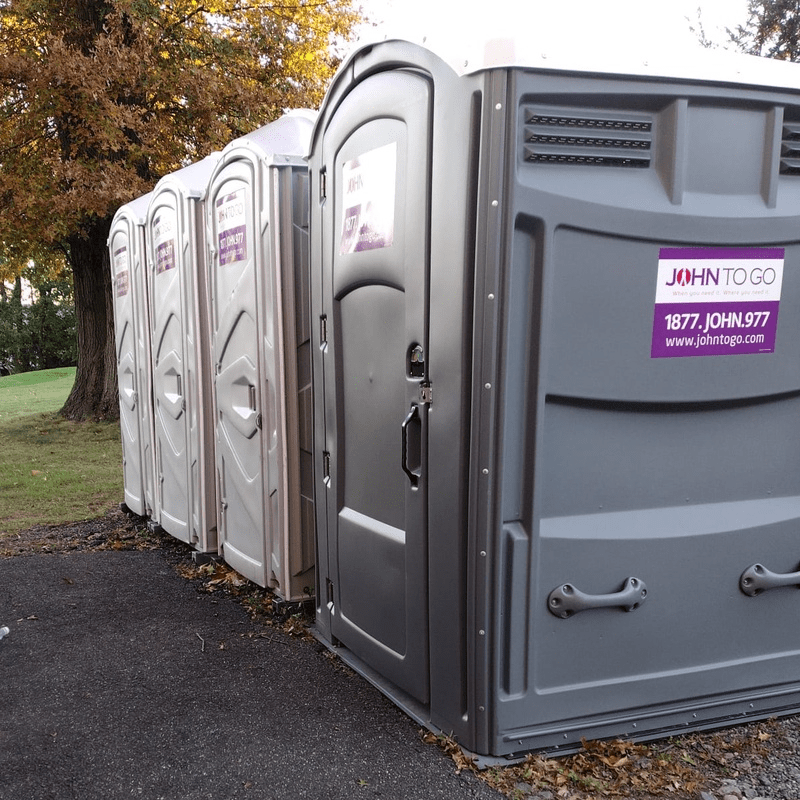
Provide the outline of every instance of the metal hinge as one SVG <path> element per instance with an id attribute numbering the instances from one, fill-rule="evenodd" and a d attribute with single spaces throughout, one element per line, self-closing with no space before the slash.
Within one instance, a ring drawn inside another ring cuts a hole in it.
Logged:
<path id="1" fill-rule="evenodd" d="M 420 389 L 419 396 L 419 400 L 420 404 L 426 405 L 430 405 L 432 402 L 432 388 L 430 383 L 421 383 L 419 389 Z"/>
<path id="2" fill-rule="evenodd" d="M 331 464 L 331 457 L 329 452 L 324 451 L 322 455 L 323 467 L 323 480 L 326 484 L 330 482 Z"/>
<path id="3" fill-rule="evenodd" d="M 332 608 L 334 604 L 334 585 L 329 578 L 326 578 L 326 601 L 329 608 Z"/>

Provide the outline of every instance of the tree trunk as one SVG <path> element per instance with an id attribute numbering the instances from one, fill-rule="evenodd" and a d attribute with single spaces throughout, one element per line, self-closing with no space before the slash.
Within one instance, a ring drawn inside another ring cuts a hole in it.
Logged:
<path id="1" fill-rule="evenodd" d="M 107 243 L 111 219 L 107 218 L 95 222 L 85 230 L 86 239 L 76 234 L 67 239 L 74 284 L 78 353 L 76 378 L 74 386 L 60 414 L 70 420 L 115 420 L 119 418 L 119 402 L 113 320 L 113 302 L 110 267 Z"/>

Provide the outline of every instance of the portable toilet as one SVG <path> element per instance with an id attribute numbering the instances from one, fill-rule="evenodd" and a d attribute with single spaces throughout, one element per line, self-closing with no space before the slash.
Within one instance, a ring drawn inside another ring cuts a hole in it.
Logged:
<path id="1" fill-rule="evenodd" d="M 154 469 L 154 446 L 149 314 L 146 281 L 145 223 L 151 194 L 147 194 L 120 207 L 113 218 L 108 241 L 112 282 L 115 329 L 115 344 L 120 410 L 120 423 L 123 457 L 124 505 L 135 514 L 150 517 L 155 506 Z"/>
<path id="2" fill-rule="evenodd" d="M 363 47 L 343 62 L 320 110 L 310 153 L 312 294 L 317 532 L 317 627 L 319 636 L 420 722 L 454 736 L 467 749 L 487 757 L 579 748 L 581 738 L 650 738 L 800 710 L 800 633 L 791 625 L 800 612 L 800 424 L 800 67 L 791 64 L 709 51 L 675 64 L 621 54 L 608 66 L 571 52 L 568 59 L 507 39 L 448 63 L 425 48 L 396 40 Z"/>
<path id="3" fill-rule="evenodd" d="M 171 535 L 190 544 L 199 552 L 217 552 L 214 474 L 213 425 L 211 414 L 211 394 L 204 226 L 204 204 L 209 178 L 219 157 L 217 153 L 162 178 L 155 187 L 148 209 L 147 230 L 154 406 L 157 507 L 154 522 Z"/>
<path id="4" fill-rule="evenodd" d="M 215 436 L 220 553 L 231 566 L 257 584 L 271 588 L 285 600 L 298 600 L 313 593 L 314 537 L 311 370 L 309 311 L 307 155 L 315 113 L 295 110 L 226 146 L 210 180 L 207 207 L 209 254 L 208 276 L 211 304 L 211 346 L 214 369 Z"/>

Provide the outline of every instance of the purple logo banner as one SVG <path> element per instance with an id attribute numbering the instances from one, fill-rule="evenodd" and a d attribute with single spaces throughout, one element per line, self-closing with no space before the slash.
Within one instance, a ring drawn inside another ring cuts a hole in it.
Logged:
<path id="1" fill-rule="evenodd" d="M 341 170 L 342 199 L 344 211 L 339 250 L 341 255 L 391 247 L 394 239 L 395 215 L 395 196 L 397 169 L 397 143 L 393 142 L 365 153 L 344 163 Z"/>
<path id="2" fill-rule="evenodd" d="M 651 352 L 651 358 L 666 358 L 770 353 L 774 352 L 784 264 L 784 250 L 780 248 L 661 248 L 659 259 Z"/>
<path id="3" fill-rule="evenodd" d="M 162 273 L 175 268 L 175 247 L 173 239 L 170 239 L 157 245 L 156 250 L 156 274 L 162 274 Z"/>
<path id="4" fill-rule="evenodd" d="M 217 200 L 216 205 L 216 218 L 218 229 L 219 262 L 221 266 L 231 265 L 241 261 L 246 261 L 248 257 L 247 238 L 247 212 L 246 193 L 243 187 Z"/>
<path id="5" fill-rule="evenodd" d="M 116 284 L 116 296 L 121 297 L 126 296 L 129 292 L 129 272 L 126 270 L 119 273 L 116 277 L 115 286 Z"/>
<path id="6" fill-rule="evenodd" d="M 219 252 L 220 264 L 223 266 L 247 259 L 246 224 L 222 231 L 219 235 Z"/>

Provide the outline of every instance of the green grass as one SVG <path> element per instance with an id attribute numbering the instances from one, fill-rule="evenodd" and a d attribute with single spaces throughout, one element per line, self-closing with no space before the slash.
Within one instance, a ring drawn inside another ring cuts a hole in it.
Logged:
<path id="1" fill-rule="evenodd" d="M 42 524 L 60 524 L 100 516 L 123 499 L 122 457 L 119 425 L 115 423 L 73 423 L 57 416 L 74 383 L 75 369 L 65 368 L 0 377 L 0 536 Z"/>

